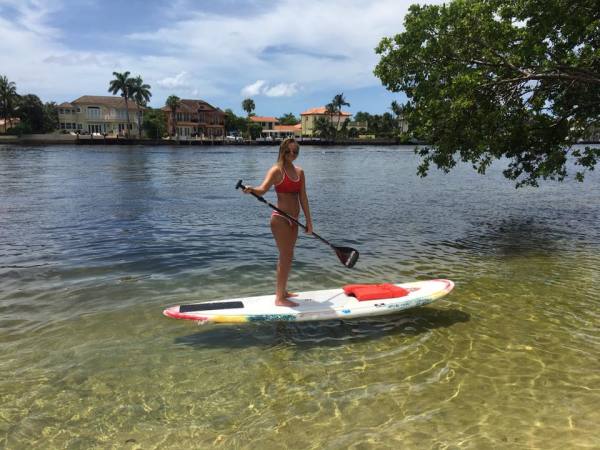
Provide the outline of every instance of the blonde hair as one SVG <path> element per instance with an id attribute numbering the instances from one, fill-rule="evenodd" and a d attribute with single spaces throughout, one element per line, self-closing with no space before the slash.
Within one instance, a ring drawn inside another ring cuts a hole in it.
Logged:
<path id="1" fill-rule="evenodd" d="M 297 142 L 294 138 L 285 138 L 280 145 L 280 147 L 278 157 L 276 165 L 280 168 L 282 168 L 284 163 L 285 155 L 289 150 L 290 145 L 294 144 L 295 146 L 299 148 L 299 144 Z"/>

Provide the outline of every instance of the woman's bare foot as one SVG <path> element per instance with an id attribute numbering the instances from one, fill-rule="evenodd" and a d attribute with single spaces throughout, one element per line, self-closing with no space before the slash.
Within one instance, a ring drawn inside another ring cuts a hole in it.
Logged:
<path id="1" fill-rule="evenodd" d="M 293 307 L 298 306 L 298 303 L 296 303 L 287 299 L 282 299 L 276 298 L 275 305 L 278 306 L 282 306 Z"/>
<path id="2" fill-rule="evenodd" d="M 295 297 L 299 296 L 298 295 L 297 293 L 286 291 L 286 295 L 285 293 L 286 298 Z"/>

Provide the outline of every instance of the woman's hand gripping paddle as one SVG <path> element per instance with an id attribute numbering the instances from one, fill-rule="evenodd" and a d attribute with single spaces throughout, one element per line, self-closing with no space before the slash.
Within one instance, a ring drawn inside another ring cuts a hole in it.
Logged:
<path id="1" fill-rule="evenodd" d="M 332 248 L 335 252 L 342 264 L 349 268 L 352 268 L 358 260 L 359 256 L 359 252 L 352 248 L 335 246 L 328 241 L 313 231 L 312 235 Z M 251 192 L 253 196 L 287 218 L 306 230 L 307 227 L 291 216 L 275 206 L 264 199 L 263 197 Z M 242 180 L 239 180 L 236 185 L 236 189 L 247 189 L 242 183 Z"/>

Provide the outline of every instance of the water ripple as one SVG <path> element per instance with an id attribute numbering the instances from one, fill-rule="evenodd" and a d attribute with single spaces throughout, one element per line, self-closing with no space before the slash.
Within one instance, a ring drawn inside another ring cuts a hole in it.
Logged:
<path id="1" fill-rule="evenodd" d="M 600 175 L 591 172 L 585 182 L 545 183 L 538 189 L 516 189 L 501 176 L 502 161 L 483 178 L 461 164 L 448 175 L 436 172 L 423 179 L 416 176 L 417 160 L 410 147 L 303 147 L 299 162 L 305 170 L 316 231 L 336 244 L 356 247 L 362 255 L 355 269 L 347 270 L 328 247 L 306 235 L 299 238 L 289 287 L 297 291 L 329 288 L 351 282 L 406 281 L 448 277 L 456 282 L 455 292 L 433 305 L 382 318 L 302 324 L 260 324 L 202 327 L 163 318 L 164 306 L 273 292 L 277 255 L 268 225 L 270 209 L 233 189 L 238 178 L 256 185 L 276 157 L 276 148 L 100 147 L 89 148 L 0 148 L 0 397 L 0 441 L 5 448 L 424 448 L 568 448 L 596 446 L 600 392 L 600 317 L 596 284 L 600 277 Z"/>

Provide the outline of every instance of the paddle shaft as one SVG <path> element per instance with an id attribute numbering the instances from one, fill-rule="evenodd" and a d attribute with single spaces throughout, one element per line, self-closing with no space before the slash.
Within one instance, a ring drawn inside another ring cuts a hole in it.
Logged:
<path id="1" fill-rule="evenodd" d="M 307 231 L 307 227 L 296 219 L 274 205 L 266 200 L 264 197 L 260 196 L 253 192 L 250 192 L 250 194 L 260 201 L 266 204 L 274 210 L 278 212 L 278 213 L 292 221 Z M 332 247 L 335 251 L 336 247 L 328 241 L 316 233 L 312 231 L 312 235 L 323 242 L 331 247 Z M 246 186 L 242 184 L 241 179 L 236 186 L 236 189 L 246 189 Z"/>

